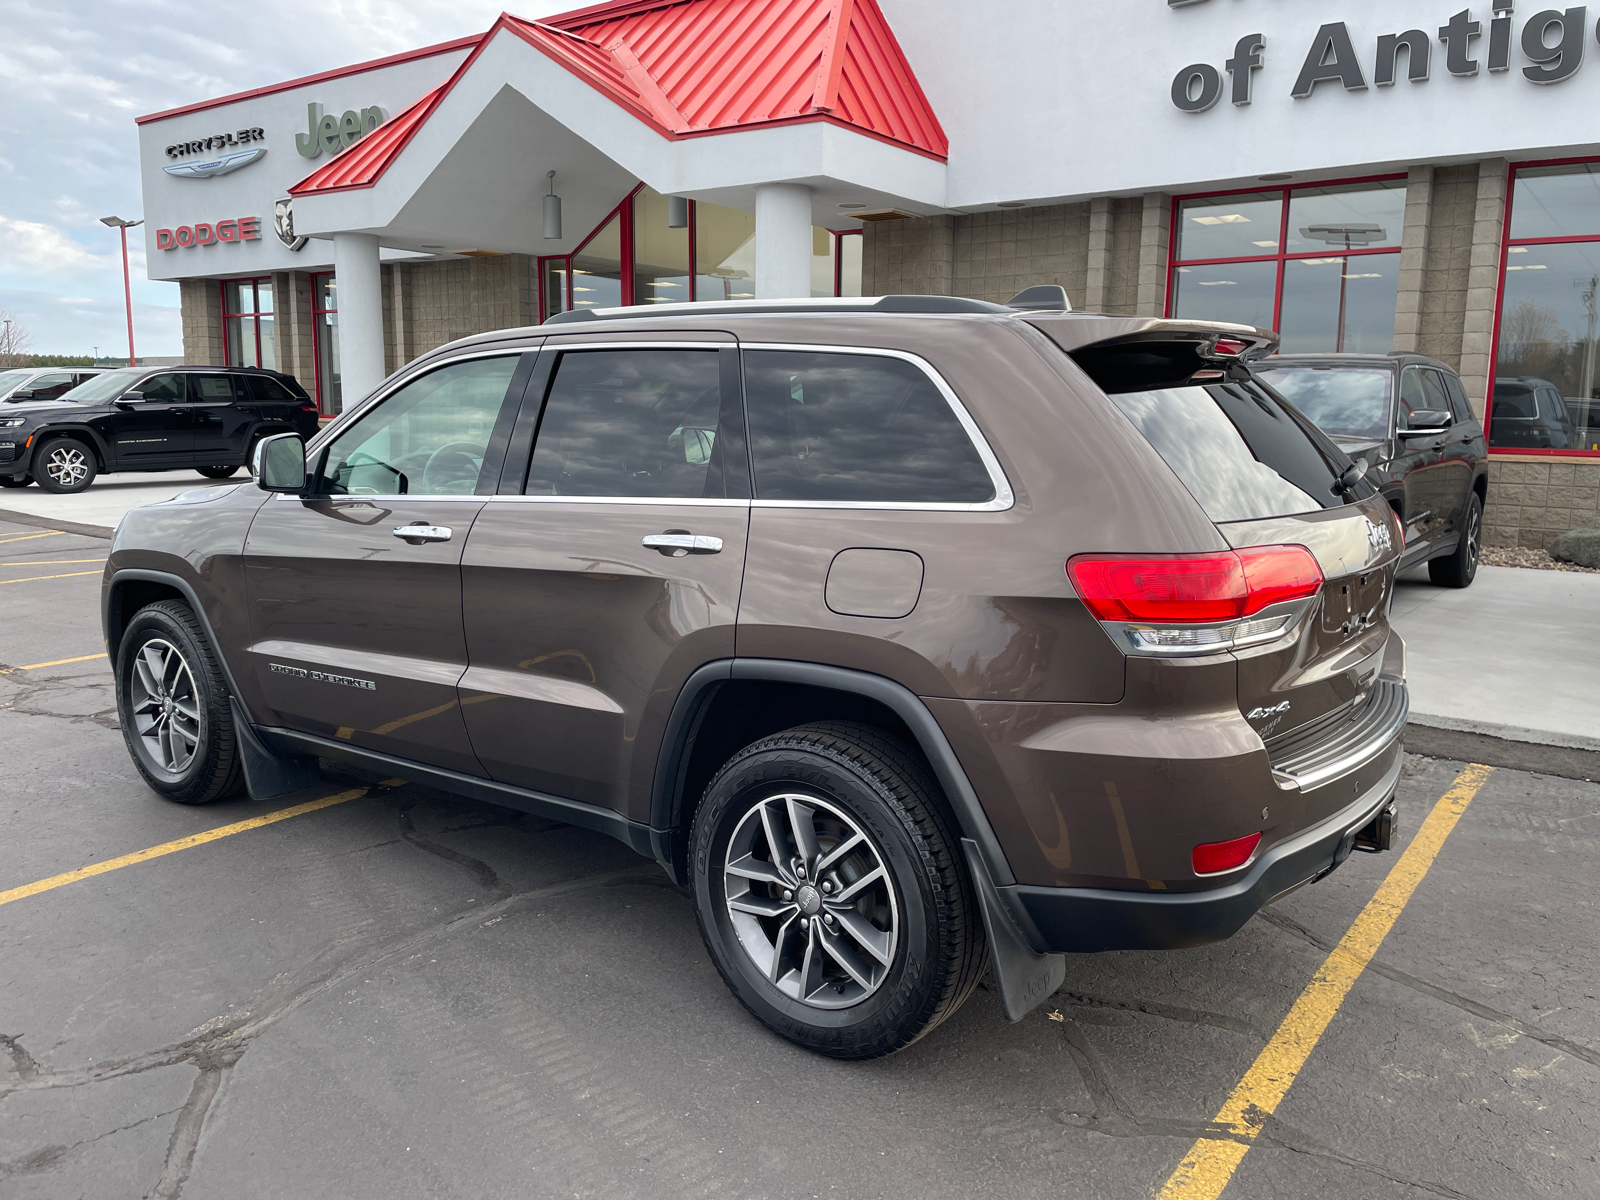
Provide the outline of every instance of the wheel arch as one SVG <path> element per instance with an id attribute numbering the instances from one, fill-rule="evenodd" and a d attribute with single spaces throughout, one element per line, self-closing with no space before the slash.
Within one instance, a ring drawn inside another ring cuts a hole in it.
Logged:
<path id="1" fill-rule="evenodd" d="M 233 698 L 243 708 L 240 690 L 205 609 L 189 581 L 173 573 L 140 568 L 122 568 L 115 572 L 102 590 L 102 625 L 109 658 L 114 667 L 128 621 L 143 607 L 164 599 L 177 599 L 187 604 L 195 614 L 222 670 Z"/>
<path id="2" fill-rule="evenodd" d="M 881 675 L 831 665 L 785 660 L 735 658 L 709 663 L 697 670 L 681 689 L 666 726 L 653 780 L 650 823 L 657 858 L 678 883 L 687 880 L 688 831 L 700 797 L 713 774 L 733 753 L 761 737 L 816 719 L 855 720 L 877 727 L 919 749 L 938 781 L 964 838 L 973 840 L 996 883 L 1002 886 L 1016 882 L 991 825 L 952 746 L 926 705 L 908 688 Z"/>
<path id="3" fill-rule="evenodd" d="M 33 434 L 34 441 L 32 455 L 30 459 L 30 473 L 37 479 L 38 459 L 44 448 L 52 440 L 58 437 L 70 437 L 85 443 L 95 455 L 97 472 L 108 473 L 113 469 L 111 456 L 108 448 L 98 433 L 89 426 L 69 425 L 65 426 L 49 426 Z"/>

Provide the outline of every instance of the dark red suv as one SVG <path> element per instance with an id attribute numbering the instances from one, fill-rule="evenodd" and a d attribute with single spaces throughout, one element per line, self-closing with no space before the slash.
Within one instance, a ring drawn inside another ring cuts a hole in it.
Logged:
<path id="1" fill-rule="evenodd" d="M 742 1003 L 783 1037 L 836 1057 L 868 1057 L 904 1047 L 957 1009 L 991 962 L 1006 1015 L 1016 1020 L 1062 983 L 1065 952 L 1191 946 L 1231 936 L 1263 903 L 1332 871 L 1353 849 L 1389 846 L 1407 703 L 1402 644 L 1386 621 L 1400 544 L 1394 514 L 1341 450 L 1250 375 L 1273 337 L 1246 327 L 1017 309 L 936 296 L 817 303 L 677 306 L 569 314 L 544 326 L 475 337 L 426 355 L 313 439 L 268 438 L 257 452 L 256 483 L 131 512 L 120 527 L 104 580 L 105 624 L 128 748 L 151 787 L 182 803 L 206 802 L 245 786 L 261 799 L 310 786 L 324 757 L 612 834 L 692 888 L 711 957 Z"/>

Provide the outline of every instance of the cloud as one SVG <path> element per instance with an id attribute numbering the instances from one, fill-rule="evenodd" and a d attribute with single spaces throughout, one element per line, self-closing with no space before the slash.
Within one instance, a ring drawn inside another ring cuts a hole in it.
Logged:
<path id="1" fill-rule="evenodd" d="M 17 219 L 0 214 L 0 262 L 11 266 L 20 263 L 42 268 L 56 276 L 74 276 L 86 271 L 100 271 L 112 266 L 121 267 L 118 256 L 94 254 L 53 225 Z"/>

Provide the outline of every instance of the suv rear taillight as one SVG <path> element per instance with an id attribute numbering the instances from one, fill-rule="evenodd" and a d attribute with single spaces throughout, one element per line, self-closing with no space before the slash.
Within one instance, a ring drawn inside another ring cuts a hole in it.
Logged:
<path id="1" fill-rule="evenodd" d="M 1216 652 L 1275 640 L 1291 627 L 1324 584 L 1324 576 L 1314 556 L 1302 545 L 1273 545 L 1215 553 L 1152 556 L 1080 555 L 1070 559 L 1066 569 L 1081 600 L 1126 651 L 1143 654 L 1176 655 Z"/>

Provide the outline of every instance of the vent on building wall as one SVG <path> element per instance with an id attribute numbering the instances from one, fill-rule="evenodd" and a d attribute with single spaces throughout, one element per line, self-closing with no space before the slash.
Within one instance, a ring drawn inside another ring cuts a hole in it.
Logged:
<path id="1" fill-rule="evenodd" d="M 853 211 L 848 214 L 852 218 L 867 222 L 915 219 L 920 215 L 893 208 L 871 210 Z"/>

